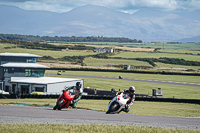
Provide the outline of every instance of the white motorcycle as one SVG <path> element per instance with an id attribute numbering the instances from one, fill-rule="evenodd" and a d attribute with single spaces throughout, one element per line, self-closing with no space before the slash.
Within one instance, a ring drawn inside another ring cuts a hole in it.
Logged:
<path id="1" fill-rule="evenodd" d="M 122 93 L 114 97 L 111 101 L 108 106 L 108 110 L 107 110 L 106 114 L 119 114 L 123 108 L 124 108 L 126 104 L 129 99 L 129 98 L 128 94 L 127 94 Z"/>

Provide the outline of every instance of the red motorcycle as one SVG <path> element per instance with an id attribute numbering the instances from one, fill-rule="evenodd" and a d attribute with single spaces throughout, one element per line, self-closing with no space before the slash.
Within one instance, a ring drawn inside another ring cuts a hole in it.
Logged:
<path id="1" fill-rule="evenodd" d="M 74 95 L 69 91 L 71 90 L 66 90 L 68 91 L 63 91 L 62 95 L 60 95 L 55 106 L 54 106 L 53 110 L 57 110 L 55 109 L 62 110 L 60 109 L 64 108 L 68 107 L 73 99 L 74 99 L 75 95 Z"/>

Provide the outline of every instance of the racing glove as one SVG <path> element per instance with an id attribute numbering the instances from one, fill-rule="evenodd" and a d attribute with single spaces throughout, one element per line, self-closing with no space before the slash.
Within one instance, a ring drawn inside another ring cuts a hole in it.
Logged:
<path id="1" fill-rule="evenodd" d="M 127 103 L 125 106 L 125 109 L 128 109 L 129 107 L 129 105 Z"/>
<path id="2" fill-rule="evenodd" d="M 77 101 L 78 100 L 73 100 L 73 103 L 76 103 Z"/>

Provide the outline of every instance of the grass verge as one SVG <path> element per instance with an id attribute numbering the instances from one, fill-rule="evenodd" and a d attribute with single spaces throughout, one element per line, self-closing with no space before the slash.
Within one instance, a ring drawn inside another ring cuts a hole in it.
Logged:
<path id="1" fill-rule="evenodd" d="M 168 116 L 187 117 L 200 117 L 200 105 L 196 104 L 176 103 L 171 103 L 155 102 L 151 102 L 135 101 L 133 105 L 131 107 L 129 114 L 141 115 L 148 116 Z M 21 105 L 26 104 L 33 105 L 38 106 L 36 105 L 43 106 L 50 106 L 52 109 L 55 104 L 57 99 L 0 99 L 0 103 L 9 104 L 19 104 Z M 85 109 L 102 111 L 106 111 L 107 109 L 108 103 L 111 101 L 107 100 L 90 100 L 82 99 L 78 102 L 77 107 L 79 109 Z"/>
<path id="2" fill-rule="evenodd" d="M 199 133 L 200 131 L 200 130 L 196 130 L 176 129 L 163 128 L 145 127 L 130 126 L 112 125 L 98 125 L 94 124 L 86 125 L 75 125 L 55 124 L 0 124 L 0 133 L 13 133 L 11 132 L 20 133 L 61 133 L 65 132 L 72 133 L 123 133 L 127 132 L 132 133 L 164 133 Z"/>

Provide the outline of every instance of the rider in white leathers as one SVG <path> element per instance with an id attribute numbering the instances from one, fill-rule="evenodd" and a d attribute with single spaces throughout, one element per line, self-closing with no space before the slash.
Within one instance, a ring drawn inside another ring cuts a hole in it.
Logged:
<path id="1" fill-rule="evenodd" d="M 128 90 L 121 91 L 117 92 L 116 96 L 117 95 L 118 95 L 122 93 L 127 94 L 128 94 L 129 98 L 129 99 L 126 104 L 125 106 L 126 107 L 121 110 L 127 113 L 128 113 L 130 109 L 130 106 L 134 104 L 133 103 L 135 99 L 135 87 L 134 86 L 130 86 Z"/>

